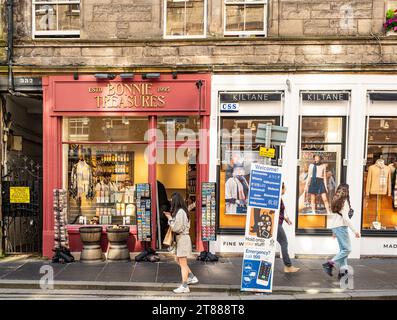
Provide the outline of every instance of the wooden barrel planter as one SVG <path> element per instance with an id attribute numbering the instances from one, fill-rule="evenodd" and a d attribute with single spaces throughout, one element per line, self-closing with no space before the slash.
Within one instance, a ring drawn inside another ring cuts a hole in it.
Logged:
<path id="1" fill-rule="evenodd" d="M 128 242 L 129 234 L 130 229 L 129 226 L 107 226 L 107 236 L 109 243 L 109 248 L 107 258 L 110 261 L 130 261 L 130 256 L 127 243 Z"/>
<path id="2" fill-rule="evenodd" d="M 98 226 L 86 226 L 79 228 L 80 237 L 83 244 L 83 249 L 82 249 L 80 261 L 83 262 L 99 262 L 103 261 L 103 256 L 101 246 L 102 227 Z"/>

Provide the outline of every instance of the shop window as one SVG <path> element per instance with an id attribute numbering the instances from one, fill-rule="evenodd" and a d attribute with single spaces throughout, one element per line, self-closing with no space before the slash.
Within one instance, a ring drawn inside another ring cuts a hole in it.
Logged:
<path id="1" fill-rule="evenodd" d="M 136 225 L 136 206 L 134 193 L 136 183 L 148 183 L 148 162 L 145 156 L 147 144 L 143 139 L 143 133 L 138 132 L 144 128 L 139 126 L 131 119 L 127 120 L 122 118 L 64 118 L 63 125 L 63 182 L 64 188 L 68 190 L 68 224 L 115 224 Z M 137 119 L 147 127 L 147 119 Z M 113 127 L 109 128 L 105 125 L 112 119 Z M 124 143 L 112 142 L 113 136 L 116 141 L 129 140 Z M 121 125 L 128 129 L 122 129 Z M 143 141 L 131 141 L 135 139 Z M 122 135 L 126 135 L 123 140 Z"/>
<path id="2" fill-rule="evenodd" d="M 267 1 L 259 0 L 225 0 L 225 22 L 224 33 L 226 36 L 247 35 L 253 35 L 266 36 L 267 26 Z"/>
<path id="3" fill-rule="evenodd" d="M 80 35 L 80 0 L 61 1 L 59 0 L 49 0 L 45 1 L 33 0 L 33 38 L 48 38 L 69 37 L 78 38 Z"/>
<path id="4" fill-rule="evenodd" d="M 300 162 L 298 170 L 298 193 L 297 197 L 298 219 L 297 229 L 305 232 L 309 231 L 323 230 L 327 229 L 327 216 L 331 214 L 330 205 L 337 186 L 343 180 L 344 172 L 342 164 L 342 159 L 344 152 L 344 131 L 345 122 L 343 117 L 321 117 L 303 116 L 301 124 Z"/>
<path id="5" fill-rule="evenodd" d="M 164 0 L 164 11 L 165 9 L 164 18 L 164 38 L 191 38 L 206 37 L 206 30 L 207 0 Z"/>
<path id="6" fill-rule="evenodd" d="M 364 172 L 364 192 L 362 229 L 369 232 L 390 231 L 397 231 L 397 143 L 396 139 L 397 133 L 397 118 L 370 117 L 368 121 L 367 156 L 367 162 Z"/>
<path id="7" fill-rule="evenodd" d="M 173 141 L 171 140 L 180 141 L 185 141 L 187 140 L 194 141 L 198 140 L 198 136 L 200 127 L 200 117 L 196 116 L 191 116 L 187 117 L 157 117 L 157 127 L 160 131 L 157 136 L 158 140 L 163 140 Z"/>
<path id="8" fill-rule="evenodd" d="M 145 140 L 145 135 L 148 129 L 148 118 L 112 117 L 81 117 L 79 118 L 64 118 L 64 141 L 70 142 L 89 141 L 119 141 L 142 142 Z"/>
<path id="9" fill-rule="evenodd" d="M 251 163 L 255 162 L 264 163 L 264 158 L 259 156 L 259 145 L 255 144 L 255 140 L 258 124 L 263 123 L 270 123 L 278 126 L 280 117 L 257 117 L 253 118 L 243 117 L 236 118 L 224 117 L 221 120 L 220 146 L 221 158 L 221 164 L 218 172 L 219 176 L 219 228 L 223 231 L 237 229 L 242 231 L 245 227 L 247 208 L 248 187 L 250 179 L 250 171 Z M 272 162 L 275 166 L 279 153 L 278 147 L 276 150 L 276 159 Z"/>

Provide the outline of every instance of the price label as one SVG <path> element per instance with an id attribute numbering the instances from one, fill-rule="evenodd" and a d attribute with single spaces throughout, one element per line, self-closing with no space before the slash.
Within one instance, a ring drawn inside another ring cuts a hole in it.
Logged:
<path id="1" fill-rule="evenodd" d="M 274 158 L 275 156 L 275 150 L 274 148 L 270 148 L 260 147 L 260 153 L 259 151 L 260 156 L 270 158 Z"/>
<path id="2" fill-rule="evenodd" d="M 220 112 L 238 112 L 239 110 L 239 103 L 221 103 L 220 106 Z"/>

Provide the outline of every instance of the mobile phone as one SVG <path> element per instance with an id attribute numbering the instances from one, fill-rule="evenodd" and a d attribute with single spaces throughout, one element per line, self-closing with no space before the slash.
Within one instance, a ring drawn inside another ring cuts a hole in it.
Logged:
<path id="1" fill-rule="evenodd" d="M 258 274 L 257 280 L 257 284 L 264 286 L 268 286 L 269 284 L 271 272 L 272 263 L 265 261 L 261 261 Z"/>

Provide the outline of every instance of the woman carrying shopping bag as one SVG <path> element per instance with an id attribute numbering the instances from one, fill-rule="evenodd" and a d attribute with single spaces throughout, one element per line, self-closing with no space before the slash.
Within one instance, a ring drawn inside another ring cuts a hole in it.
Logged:
<path id="1" fill-rule="evenodd" d="M 191 239 L 189 234 L 190 224 L 190 219 L 187 207 L 180 193 L 174 193 L 172 196 L 170 212 L 164 212 L 164 213 L 168 219 L 169 226 L 176 235 L 176 260 L 179 265 L 181 270 L 182 282 L 181 286 L 174 290 L 174 293 L 189 293 L 190 290 L 188 285 L 195 284 L 199 282 L 190 269 L 187 262 L 187 258 L 192 255 L 192 248 Z"/>
<path id="2" fill-rule="evenodd" d="M 325 272 L 330 276 L 331 276 L 336 263 L 339 267 L 338 280 L 340 280 L 348 271 L 347 268 L 348 268 L 347 259 L 351 251 L 351 245 L 348 228 L 355 234 L 356 238 L 360 238 L 360 233 L 356 231 L 349 216 L 350 209 L 351 211 L 349 192 L 349 184 L 340 184 L 337 189 L 333 198 L 331 205 L 332 214 L 328 218 L 328 228 L 332 229 L 333 237 L 337 239 L 340 250 L 338 254 L 333 257 L 333 258 L 322 265 Z"/>

